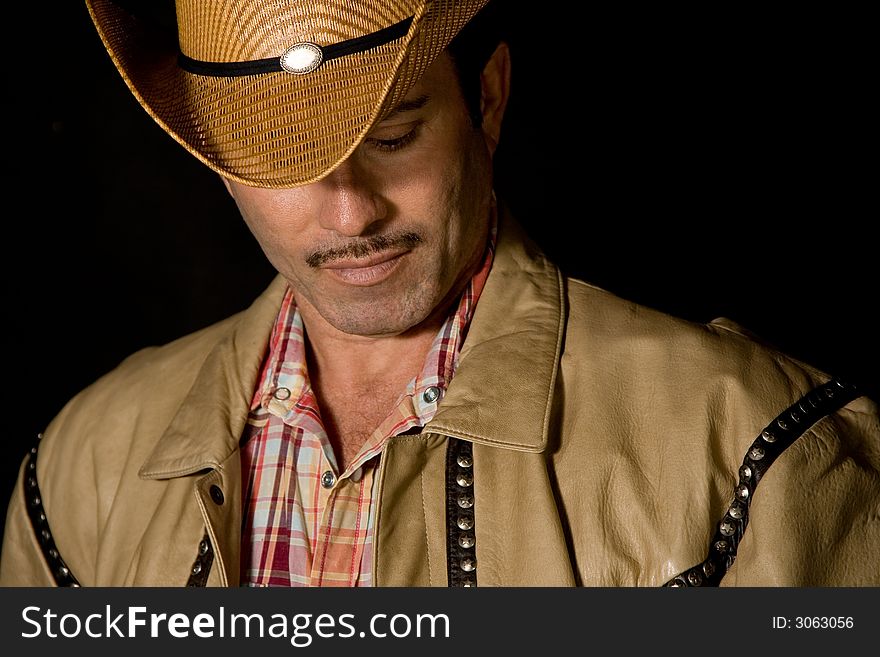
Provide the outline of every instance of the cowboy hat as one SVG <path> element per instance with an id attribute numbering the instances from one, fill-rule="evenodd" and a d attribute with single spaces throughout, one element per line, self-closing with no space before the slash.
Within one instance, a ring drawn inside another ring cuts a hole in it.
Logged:
<path id="1" fill-rule="evenodd" d="M 88 9 L 104 44 L 127 85 L 147 112 L 176 140 L 200 160 L 224 177 L 253 186 L 275 188 L 301 185 L 320 180 L 351 154 L 377 120 L 397 105 L 417 79 L 488 0 L 176 0 L 177 34 L 111 0 L 87 0 Z"/>

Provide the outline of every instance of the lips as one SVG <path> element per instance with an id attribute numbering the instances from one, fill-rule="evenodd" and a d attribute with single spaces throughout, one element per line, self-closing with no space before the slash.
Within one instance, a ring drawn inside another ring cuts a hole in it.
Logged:
<path id="1" fill-rule="evenodd" d="M 336 278 L 348 284 L 362 286 L 368 286 L 377 284 L 385 280 L 399 265 L 403 257 L 409 250 L 398 250 L 374 254 L 365 258 L 335 260 L 324 264 L 320 267 Z"/>

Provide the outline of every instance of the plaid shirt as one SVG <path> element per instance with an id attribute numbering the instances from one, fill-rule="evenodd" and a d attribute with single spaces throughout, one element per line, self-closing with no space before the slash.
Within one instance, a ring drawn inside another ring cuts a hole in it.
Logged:
<path id="1" fill-rule="evenodd" d="M 494 251 L 494 227 L 482 267 L 465 288 L 459 303 L 436 336 L 419 375 L 410 382 L 394 408 L 372 434 L 343 473 L 339 473 L 334 452 L 323 427 L 317 401 L 308 379 L 303 323 L 291 289 L 286 293 L 274 328 L 242 440 L 243 520 L 241 563 L 241 585 L 250 586 L 372 586 L 372 548 L 375 507 L 374 477 L 380 454 L 387 440 L 430 421 L 456 368 L 459 353 L 471 316 L 491 267 Z"/>

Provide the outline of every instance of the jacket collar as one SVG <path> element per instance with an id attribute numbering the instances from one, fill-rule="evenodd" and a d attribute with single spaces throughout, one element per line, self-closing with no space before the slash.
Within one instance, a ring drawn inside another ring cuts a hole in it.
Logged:
<path id="1" fill-rule="evenodd" d="M 426 431 L 500 447 L 536 452 L 545 449 L 550 422 L 552 397 L 563 336 L 563 287 L 560 272 L 528 239 L 519 226 L 502 211 L 495 260 L 476 309 L 461 352 L 458 368 L 444 399 Z M 142 478 L 157 479 L 181 476 L 207 469 L 218 469 L 238 447 L 270 335 L 287 286 L 283 278 L 278 275 L 264 293 L 245 311 L 229 320 L 230 326 L 209 353 L 185 399 L 140 472 Z"/>
<path id="2" fill-rule="evenodd" d="M 556 375 L 562 347 L 564 324 L 564 290 L 560 270 L 544 256 L 506 212 L 500 211 L 498 246 L 493 266 L 477 306 L 462 349 L 458 369 L 436 414 L 424 430 L 478 443 L 533 452 L 543 451 L 547 443 Z"/>
<path id="3" fill-rule="evenodd" d="M 229 327 L 210 350 L 193 383 L 176 414 L 139 472 L 142 478 L 159 479 L 181 476 L 207 469 L 219 469 L 237 447 L 244 428 L 268 341 L 287 286 L 286 280 L 277 275 L 269 286 L 248 309 L 229 319 Z"/>

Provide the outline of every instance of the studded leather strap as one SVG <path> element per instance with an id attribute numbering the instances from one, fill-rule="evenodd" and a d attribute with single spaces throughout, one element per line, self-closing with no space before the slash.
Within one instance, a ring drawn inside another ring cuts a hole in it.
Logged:
<path id="1" fill-rule="evenodd" d="M 37 464 L 38 444 L 29 451 L 26 467 L 26 474 L 23 480 L 24 486 L 24 496 L 29 518 L 43 555 L 57 586 L 62 587 L 79 587 L 80 584 L 60 555 L 50 530 L 37 480 Z M 38 434 L 38 441 L 42 439 L 42 434 Z"/>
<path id="2" fill-rule="evenodd" d="M 450 438 L 447 451 L 446 483 L 447 505 L 447 566 L 449 587 L 477 587 L 476 565 L 473 460 L 472 446 L 470 442 Z"/>
<path id="3" fill-rule="evenodd" d="M 205 587 L 207 582 L 214 559 L 214 551 L 208 534 L 206 532 L 198 547 L 198 553 L 191 569 L 189 578 L 187 584 L 188 587 Z"/>
<path id="4" fill-rule="evenodd" d="M 856 386 L 837 379 L 832 380 L 814 389 L 774 419 L 754 441 L 748 450 L 739 471 L 739 480 L 726 513 L 717 525 L 715 533 L 711 541 L 706 559 L 668 581 L 664 586 L 681 587 L 717 586 L 735 560 L 738 547 L 747 526 L 750 503 L 758 483 L 778 456 L 791 445 L 812 425 L 825 416 L 835 412 L 860 395 Z"/>
<path id="5" fill-rule="evenodd" d="M 54 541 L 43 505 L 36 472 L 38 446 L 34 446 L 29 452 L 24 480 L 24 495 L 29 518 L 43 555 L 58 587 L 80 587 L 79 582 L 61 556 Z M 187 586 L 196 587 L 205 587 L 214 558 L 214 552 L 207 532 L 198 546 L 198 553 L 191 569 Z M 42 439 L 42 434 L 38 434 L 38 440 Z"/>

